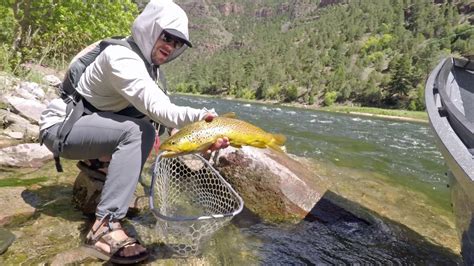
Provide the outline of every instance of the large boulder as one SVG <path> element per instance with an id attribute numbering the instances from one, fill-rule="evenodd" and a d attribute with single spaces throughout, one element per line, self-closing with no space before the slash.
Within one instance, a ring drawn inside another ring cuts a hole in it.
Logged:
<path id="1" fill-rule="evenodd" d="M 304 164 L 292 158 L 287 154 L 275 152 L 268 149 L 259 149 L 251 147 L 244 147 L 240 149 L 228 148 L 221 151 L 216 160 L 215 167 L 243 198 L 246 207 L 259 216 L 264 219 L 271 220 L 284 220 L 296 218 L 300 219 L 307 216 L 316 203 L 319 201 L 324 192 L 324 188 L 318 188 L 311 184 L 315 174 Z"/>

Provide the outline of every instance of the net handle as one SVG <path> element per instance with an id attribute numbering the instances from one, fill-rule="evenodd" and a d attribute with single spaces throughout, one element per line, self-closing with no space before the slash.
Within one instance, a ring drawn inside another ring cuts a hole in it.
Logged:
<path id="1" fill-rule="evenodd" d="M 181 222 L 201 220 L 216 219 L 227 217 L 232 217 L 238 214 L 243 210 L 244 204 L 243 200 L 237 192 L 233 188 L 219 173 L 212 165 L 199 154 L 192 154 L 196 156 L 210 168 L 213 172 L 224 184 L 239 201 L 239 208 L 231 213 L 211 215 L 204 216 L 184 217 L 176 216 L 178 217 L 169 217 L 161 214 L 155 207 L 153 196 L 154 186 L 155 186 L 156 172 L 157 168 L 162 157 L 162 152 L 156 158 L 153 171 L 149 196 L 149 201 L 150 209 L 153 214 L 164 220 L 169 221 Z"/>

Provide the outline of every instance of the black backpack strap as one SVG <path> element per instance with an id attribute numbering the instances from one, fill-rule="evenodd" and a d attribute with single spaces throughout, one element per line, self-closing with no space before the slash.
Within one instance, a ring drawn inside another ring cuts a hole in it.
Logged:
<path id="1" fill-rule="evenodd" d="M 66 113 L 67 115 L 65 119 L 61 125 L 58 129 L 56 137 L 53 143 L 53 155 L 55 162 L 56 170 L 59 172 L 63 172 L 62 165 L 61 167 L 59 156 L 63 149 L 63 146 L 66 141 L 66 139 L 70 132 L 74 124 L 84 113 L 84 107 L 83 102 L 84 101 L 80 100 L 76 103 L 70 101 L 67 105 Z"/>

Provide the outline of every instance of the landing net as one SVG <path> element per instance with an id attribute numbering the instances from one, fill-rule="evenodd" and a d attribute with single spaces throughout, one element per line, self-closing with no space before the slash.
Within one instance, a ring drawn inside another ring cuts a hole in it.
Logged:
<path id="1" fill-rule="evenodd" d="M 196 154 L 192 154 L 173 158 L 165 158 L 160 155 L 156 158 L 152 176 L 150 199 L 150 207 L 157 220 L 157 227 L 158 233 L 163 235 L 167 246 L 171 248 L 177 255 L 185 257 L 199 254 L 212 235 L 230 221 L 234 216 L 243 210 L 243 200 L 231 186 L 204 158 Z"/>

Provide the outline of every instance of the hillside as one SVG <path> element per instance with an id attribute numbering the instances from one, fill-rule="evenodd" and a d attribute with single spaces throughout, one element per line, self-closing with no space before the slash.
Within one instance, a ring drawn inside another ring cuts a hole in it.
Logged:
<path id="1" fill-rule="evenodd" d="M 296 101 L 303 104 L 330 105 L 334 103 L 350 103 L 359 105 L 420 110 L 424 109 L 422 98 L 424 81 L 430 70 L 442 56 L 474 54 L 473 3 L 469 1 L 414 0 L 408 1 L 383 0 L 377 1 L 364 0 L 356 1 L 329 0 L 323 1 L 297 0 L 262 0 L 258 1 L 240 0 L 229 1 L 191 0 L 178 1 L 188 13 L 190 18 L 191 38 L 195 46 L 169 66 L 164 66 L 172 91 L 225 95 L 249 99 L 265 99 L 287 102 Z"/>
<path id="2" fill-rule="evenodd" d="M 439 59 L 448 55 L 461 56 L 474 54 L 474 2 L 470 0 L 234 0 L 175 0 L 189 13 L 191 38 L 195 46 L 172 63 L 163 66 L 172 91 L 227 96 L 246 99 L 267 100 L 316 106 L 329 106 L 336 104 L 416 110 L 423 110 L 423 84 L 429 72 Z M 3 1 L 0 5 L 0 70 L 23 76 L 31 74 L 25 65 L 41 65 L 63 70 L 76 53 L 91 43 L 107 37 L 129 35 L 132 22 L 148 0 L 100 1 L 63 1 L 58 4 L 49 0 L 30 1 Z"/>

